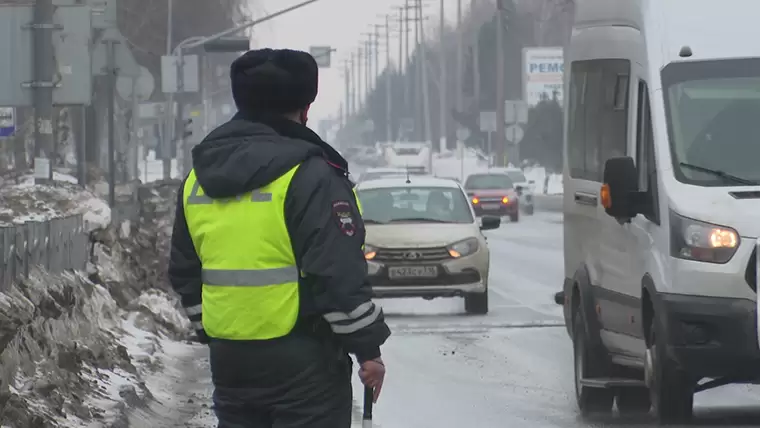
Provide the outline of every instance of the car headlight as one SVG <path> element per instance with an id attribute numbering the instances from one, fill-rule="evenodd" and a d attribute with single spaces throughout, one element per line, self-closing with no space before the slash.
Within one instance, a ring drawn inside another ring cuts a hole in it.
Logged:
<path id="1" fill-rule="evenodd" d="M 738 249 L 740 238 L 738 234 L 734 229 L 687 218 L 671 212 L 670 218 L 671 224 L 671 256 L 682 259 L 721 264 L 729 261 Z"/>
<path id="2" fill-rule="evenodd" d="M 464 257 L 470 255 L 474 253 L 478 250 L 479 246 L 478 240 L 475 238 L 470 238 L 458 242 L 448 246 L 447 249 L 451 257 L 456 258 Z"/>
<path id="3" fill-rule="evenodd" d="M 371 260 L 375 258 L 377 254 L 377 248 L 373 246 L 365 244 L 363 248 L 366 260 Z"/>

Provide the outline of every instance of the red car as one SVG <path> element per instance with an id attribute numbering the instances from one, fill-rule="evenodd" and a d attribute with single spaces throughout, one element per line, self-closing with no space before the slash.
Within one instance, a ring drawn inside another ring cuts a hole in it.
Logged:
<path id="1" fill-rule="evenodd" d="M 490 215 L 502 217 L 503 216 L 509 216 L 511 221 L 515 222 L 519 221 L 519 197 L 512 181 L 506 173 L 483 173 L 473 174 L 467 177 L 464 186 L 475 212 L 477 216 Z"/>

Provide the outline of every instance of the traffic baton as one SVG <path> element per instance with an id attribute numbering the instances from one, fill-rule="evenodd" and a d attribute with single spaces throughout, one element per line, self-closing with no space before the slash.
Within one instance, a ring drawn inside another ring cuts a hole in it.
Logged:
<path id="1" fill-rule="evenodd" d="M 364 391 L 363 415 L 362 418 L 362 428 L 372 428 L 372 413 L 374 394 L 374 388 L 365 386 Z"/>

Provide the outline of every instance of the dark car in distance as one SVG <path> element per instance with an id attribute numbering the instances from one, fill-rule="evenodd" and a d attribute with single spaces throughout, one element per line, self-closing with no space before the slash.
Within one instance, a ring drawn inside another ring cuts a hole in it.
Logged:
<path id="1" fill-rule="evenodd" d="M 516 191 L 514 184 L 510 177 L 506 173 L 500 172 L 485 172 L 469 175 L 465 181 L 464 188 L 469 198 L 475 212 L 477 216 L 490 215 L 503 217 L 508 215 L 512 222 L 519 222 L 519 196 Z"/>

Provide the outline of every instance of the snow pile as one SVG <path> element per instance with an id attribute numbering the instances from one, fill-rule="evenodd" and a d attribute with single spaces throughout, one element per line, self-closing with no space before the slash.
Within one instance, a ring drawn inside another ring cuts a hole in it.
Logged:
<path id="1" fill-rule="evenodd" d="M 524 168 L 524 173 L 527 179 L 535 181 L 536 185 L 535 189 L 535 193 L 540 194 L 555 195 L 559 195 L 563 194 L 563 178 L 562 174 L 548 173 L 544 167 L 538 166 Z"/>
<path id="2" fill-rule="evenodd" d="M 62 428 L 148 426 L 152 424 L 134 425 L 135 409 L 152 407 L 156 401 L 151 383 L 146 381 L 165 369 L 168 348 L 176 354 L 178 341 L 188 338 L 189 325 L 173 296 L 166 293 L 165 258 L 167 254 L 177 183 L 160 183 L 140 189 L 143 205 L 141 221 L 131 225 L 130 237 L 124 239 L 118 227 L 101 228 L 91 232 L 91 259 L 86 273 L 68 273 L 54 276 L 38 270 L 0 295 L 0 425 L 4 428 Z M 21 183 L 5 188 L 0 195 L 12 194 L 47 216 L 56 216 L 55 203 L 46 198 L 48 194 L 60 197 L 64 192 L 82 202 L 84 191 L 76 192 L 58 184 L 50 187 L 26 189 L 30 196 L 24 197 Z M 74 208 L 64 207 L 58 213 L 74 213 Z M 41 209 L 46 203 L 49 211 Z"/>
<path id="3" fill-rule="evenodd" d="M 0 227 L 23 223 L 29 221 L 43 221 L 72 215 L 83 214 L 85 226 L 89 231 L 107 227 L 111 220 L 111 212 L 106 202 L 90 191 L 83 189 L 76 184 L 76 178 L 55 172 L 54 181 L 51 185 L 35 185 L 33 176 L 22 177 L 18 182 L 8 182 L 0 183 Z"/>

